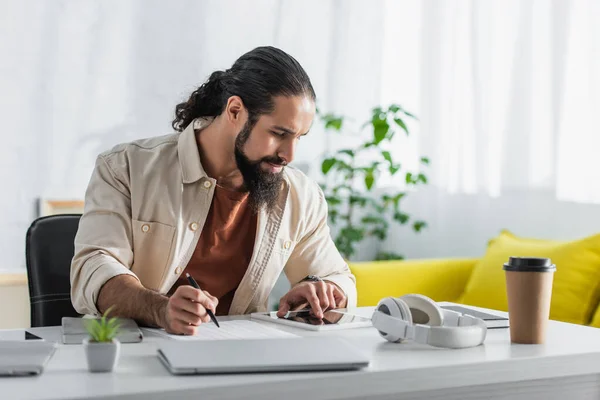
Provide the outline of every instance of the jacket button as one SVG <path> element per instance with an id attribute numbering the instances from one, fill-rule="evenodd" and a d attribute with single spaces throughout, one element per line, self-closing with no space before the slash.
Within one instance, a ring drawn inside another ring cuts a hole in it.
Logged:
<path id="1" fill-rule="evenodd" d="M 195 231 L 198 229 L 198 224 L 195 222 L 194 222 L 189 225 L 190 230 Z"/>
<path id="2" fill-rule="evenodd" d="M 177 267 L 175 270 L 175 274 L 177 275 L 181 274 L 182 270 L 182 268 L 181 267 Z"/>
<path id="3" fill-rule="evenodd" d="M 203 184 L 204 187 L 208 189 L 208 187 L 209 189 L 212 185 L 210 181 L 205 181 Z"/>
<path id="4" fill-rule="evenodd" d="M 283 246 L 285 249 L 289 249 L 291 245 L 291 242 L 289 241 L 285 241 Z"/>
<path id="5" fill-rule="evenodd" d="M 150 228 L 151 227 L 147 224 L 143 224 L 141 228 L 142 232 L 146 233 L 149 232 Z"/>

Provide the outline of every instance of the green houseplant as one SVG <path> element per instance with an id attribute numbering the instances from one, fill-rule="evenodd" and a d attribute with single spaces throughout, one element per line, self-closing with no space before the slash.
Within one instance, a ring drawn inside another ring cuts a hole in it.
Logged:
<path id="1" fill-rule="evenodd" d="M 427 176 L 422 172 L 408 171 L 392 156 L 393 140 L 398 131 L 409 136 L 409 129 L 405 119 L 416 117 L 399 105 L 393 104 L 388 107 L 377 107 L 372 109 L 370 119 L 362 126 L 361 131 L 368 128 L 372 133 L 363 142 L 353 147 L 340 149 L 329 155 L 322 161 L 321 168 L 325 181 L 322 185 L 328 204 L 330 224 L 337 230 L 334 241 L 341 254 L 348 260 L 355 254 L 357 244 L 370 236 L 382 241 L 387 238 L 390 222 L 411 226 L 412 230 L 419 232 L 427 226 L 426 222 L 412 217 L 402 209 L 402 201 L 409 193 L 411 187 L 427 183 Z M 327 131 L 339 134 L 344 130 L 345 118 L 334 114 L 318 113 Z M 384 174 L 388 174 L 392 180 L 401 179 L 406 183 L 404 190 L 380 192 L 376 192 L 378 182 Z M 402 254 L 378 252 L 376 260 L 389 259 L 403 259 Z M 420 157 L 420 163 L 425 167 L 431 161 L 426 157 Z"/>
<path id="2" fill-rule="evenodd" d="M 120 341 L 116 338 L 119 333 L 120 323 L 117 317 L 108 318 L 108 315 L 112 309 L 111 307 L 98 319 L 84 319 L 83 323 L 89 335 L 84 341 L 84 345 L 88 364 L 88 369 L 92 372 L 109 372 L 114 369 L 118 361 L 120 353 Z"/>

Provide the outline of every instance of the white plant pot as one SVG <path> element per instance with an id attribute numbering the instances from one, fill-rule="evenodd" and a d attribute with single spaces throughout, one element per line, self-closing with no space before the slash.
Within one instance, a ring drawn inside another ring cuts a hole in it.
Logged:
<path id="1" fill-rule="evenodd" d="M 96 342 L 90 341 L 90 338 L 86 338 L 83 342 L 87 360 L 89 372 L 109 372 L 113 370 L 117 364 L 120 354 L 120 347 L 121 345 L 118 339 L 115 339 L 111 342 Z"/>

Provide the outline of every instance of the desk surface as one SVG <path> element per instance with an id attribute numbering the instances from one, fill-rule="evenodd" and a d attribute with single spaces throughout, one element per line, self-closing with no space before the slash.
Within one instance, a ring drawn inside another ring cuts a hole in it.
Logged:
<path id="1" fill-rule="evenodd" d="M 155 398 L 228 398 L 262 399 L 284 397 L 288 400 L 296 399 L 371 398 L 463 398 L 468 396 L 492 398 L 524 398 L 544 394 L 545 398 L 559 398 L 566 389 L 571 395 L 600 396 L 600 329 L 551 321 L 546 345 L 510 345 L 508 329 L 489 330 L 485 344 L 474 348 L 457 350 L 439 349 L 413 343 L 394 344 L 385 342 L 373 328 L 361 328 L 343 331 L 313 332 L 273 324 L 269 325 L 304 336 L 325 335 L 340 335 L 372 356 L 371 366 L 363 370 L 347 372 L 215 375 L 211 376 L 171 376 L 156 357 L 157 345 L 163 338 L 146 336 L 141 344 L 122 344 L 121 358 L 114 373 L 88 374 L 82 345 L 61 345 L 40 377 L 0 378 L 0 391 L 2 399 L 55 399 L 100 398 L 144 399 Z M 48 340 L 60 340 L 60 327 L 30 329 Z M 363 315 L 370 315 L 372 308 L 360 308 L 355 311 Z M 227 317 L 233 319 L 247 317 Z"/>

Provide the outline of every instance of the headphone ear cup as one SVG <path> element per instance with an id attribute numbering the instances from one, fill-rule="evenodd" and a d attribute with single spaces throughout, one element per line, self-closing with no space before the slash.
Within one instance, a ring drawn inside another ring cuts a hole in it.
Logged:
<path id="1" fill-rule="evenodd" d="M 402 300 L 407 306 L 411 315 L 412 323 L 417 324 L 433 326 L 442 326 L 444 321 L 443 312 L 441 308 L 431 299 L 425 296 L 417 294 L 409 294 L 399 298 L 398 300 Z"/>
<path id="2" fill-rule="evenodd" d="M 378 305 L 376 306 L 376 310 L 395 318 L 405 321 L 410 324 L 412 324 L 412 317 L 410 309 L 406 303 L 399 298 L 388 297 L 379 301 Z M 384 332 L 377 330 L 382 337 L 391 342 L 399 342 L 403 341 L 403 338 L 393 332 Z"/>

